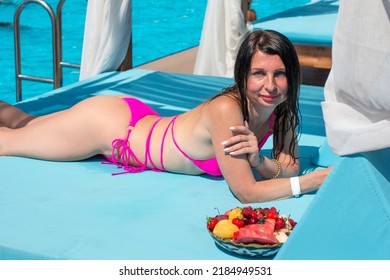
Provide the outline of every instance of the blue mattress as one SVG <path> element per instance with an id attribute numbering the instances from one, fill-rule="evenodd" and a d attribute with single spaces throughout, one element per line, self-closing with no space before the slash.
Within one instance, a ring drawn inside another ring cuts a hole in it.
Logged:
<path id="1" fill-rule="evenodd" d="M 17 157 L 0 157 L 0 259 L 42 259 L 107 260 L 111 259 L 144 260 L 206 260 L 243 259 L 216 246 L 206 229 L 206 217 L 218 214 L 216 208 L 222 211 L 241 205 L 232 194 L 224 180 L 207 176 L 194 176 L 148 171 L 142 173 L 111 176 L 117 170 L 115 166 L 101 164 L 102 158 L 96 157 L 78 162 L 53 162 Z M 134 69 L 124 72 L 112 72 L 99 75 L 91 79 L 76 83 L 17 104 L 21 108 L 33 114 L 42 114 L 66 108 L 89 96 L 105 94 L 130 94 L 142 99 L 162 114 L 173 115 L 188 110 L 232 83 L 231 79 L 183 74 L 174 74 Z M 336 175 L 320 191 L 296 198 L 251 205 L 264 207 L 275 206 L 283 213 L 289 214 L 298 221 L 296 230 L 275 258 L 310 258 L 311 246 L 310 240 L 311 216 L 326 214 L 326 205 L 333 204 L 330 192 L 345 188 Z M 327 147 L 320 102 L 323 98 L 323 89 L 319 87 L 302 86 L 300 101 L 304 126 L 299 144 L 303 172 L 307 172 L 328 164 L 342 165 L 345 160 L 334 155 Z M 323 254 L 328 258 L 347 258 L 351 256 L 344 252 Z M 360 180 L 355 174 L 350 179 L 358 189 Z M 317 227 L 315 240 L 327 234 Z M 265 153 L 270 153 L 272 139 L 264 145 Z M 321 252 L 313 255 L 314 259 L 321 257 Z M 317 203 L 322 210 L 317 214 Z M 388 252 L 379 257 L 390 257 Z M 348 170 L 343 170 L 341 175 L 348 174 Z M 380 234 L 388 232 L 386 228 Z M 298 248 L 301 254 L 296 256 Z"/>
<path id="2" fill-rule="evenodd" d="M 255 29 L 270 29 L 278 31 L 287 36 L 294 44 L 326 46 L 331 46 L 332 42 L 332 38 L 337 18 L 339 3 L 339 1 L 333 0 L 324 0 L 290 9 L 274 15 L 256 20 L 253 23 Z"/>

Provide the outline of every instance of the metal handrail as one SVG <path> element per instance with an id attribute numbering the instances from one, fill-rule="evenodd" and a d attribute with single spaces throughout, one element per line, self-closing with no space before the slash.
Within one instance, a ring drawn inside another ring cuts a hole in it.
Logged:
<path id="1" fill-rule="evenodd" d="M 60 0 L 56 8 L 57 16 L 51 7 L 43 0 L 24 0 L 18 7 L 14 16 L 14 30 L 15 52 L 16 85 L 16 101 L 18 102 L 22 100 L 22 80 L 28 80 L 54 84 L 53 85 L 54 89 L 62 87 L 63 81 L 63 67 L 80 68 L 80 64 L 71 63 L 62 61 L 62 10 L 65 0 Z M 47 78 L 21 74 L 20 35 L 20 16 L 24 8 L 31 3 L 35 3 L 40 5 L 45 8 L 51 18 L 52 28 L 53 61 L 53 78 Z"/>
<path id="2" fill-rule="evenodd" d="M 80 64 L 71 63 L 62 61 L 63 57 L 62 46 L 62 10 L 65 0 L 60 0 L 57 6 L 56 13 L 57 11 L 57 26 L 56 24 L 57 32 L 57 41 L 58 55 L 58 59 L 57 72 L 59 76 L 59 80 L 62 87 L 63 77 L 63 67 L 78 68 L 82 67 L 81 66 Z"/>
<path id="3" fill-rule="evenodd" d="M 22 100 L 22 80 L 26 80 L 37 81 L 47 83 L 52 83 L 54 86 L 54 88 L 58 88 L 60 85 L 59 77 L 57 67 L 59 63 L 58 58 L 58 50 L 56 41 L 57 36 L 56 17 L 54 12 L 50 6 L 45 1 L 39 0 L 25 0 L 18 6 L 15 12 L 14 17 L 14 37 L 15 59 L 16 81 L 16 101 L 18 102 Z M 21 72 L 21 64 L 20 41 L 20 16 L 24 8 L 31 3 L 39 4 L 47 11 L 50 17 L 52 25 L 52 33 L 53 65 L 53 78 L 45 78 L 36 76 L 28 75 L 23 75 Z"/>

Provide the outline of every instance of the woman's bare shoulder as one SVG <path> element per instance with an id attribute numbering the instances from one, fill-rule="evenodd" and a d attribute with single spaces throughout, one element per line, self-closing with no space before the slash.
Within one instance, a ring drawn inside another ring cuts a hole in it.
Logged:
<path id="1" fill-rule="evenodd" d="M 223 95 L 211 100 L 206 106 L 205 114 L 207 122 L 207 127 L 211 130 L 215 129 L 215 127 L 228 127 L 238 125 L 243 125 L 243 116 L 240 105 L 237 100 L 230 96 Z"/>
<path id="2" fill-rule="evenodd" d="M 209 108 L 210 112 L 217 114 L 233 113 L 237 113 L 241 112 L 240 104 L 239 104 L 238 100 L 233 97 L 234 96 L 226 95 L 221 95 L 209 101 Z"/>

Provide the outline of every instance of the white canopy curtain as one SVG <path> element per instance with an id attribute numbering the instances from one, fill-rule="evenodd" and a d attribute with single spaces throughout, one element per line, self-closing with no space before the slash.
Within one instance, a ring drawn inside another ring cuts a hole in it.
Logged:
<path id="1" fill-rule="evenodd" d="M 106 71 L 117 70 L 124 59 L 126 55 L 130 40 L 132 27 L 131 26 L 131 16 L 132 0 L 89 0 L 88 2 L 81 62 L 80 81 Z"/>
<path id="2" fill-rule="evenodd" d="M 378 0 L 374 1 L 358 0 L 340 0 L 338 19 L 333 37 L 332 56 L 332 68 L 325 86 L 325 100 L 322 104 L 326 129 L 329 145 L 336 154 L 345 155 L 375 150 L 390 147 L 390 0 Z"/>
<path id="3" fill-rule="evenodd" d="M 248 30 L 246 26 L 244 16 L 242 10 L 242 0 L 209 0 L 207 4 L 200 43 L 194 69 L 194 74 L 205 75 L 228 77 L 233 77 L 233 71 L 236 54 L 236 50 L 242 37 Z"/>

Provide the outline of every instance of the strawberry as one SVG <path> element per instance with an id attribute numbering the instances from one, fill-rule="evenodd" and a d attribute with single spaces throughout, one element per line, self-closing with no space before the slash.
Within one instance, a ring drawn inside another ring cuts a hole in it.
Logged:
<path id="1" fill-rule="evenodd" d="M 244 227 L 245 223 L 245 221 L 243 219 L 235 218 L 232 220 L 233 225 L 234 224 L 239 228 L 240 228 Z"/>
<path id="2" fill-rule="evenodd" d="M 288 221 L 291 226 L 291 230 L 292 229 L 295 227 L 296 223 L 293 219 L 289 218 Z"/>
<path id="3" fill-rule="evenodd" d="M 242 214 L 243 216 L 248 218 L 252 217 L 253 208 L 251 206 L 247 206 L 242 209 Z"/>
<path id="4" fill-rule="evenodd" d="M 286 226 L 285 220 L 284 219 L 279 217 L 279 218 L 276 219 L 275 226 L 275 230 L 279 230 L 285 228 Z"/>
<path id="5" fill-rule="evenodd" d="M 215 218 L 207 218 L 207 227 L 209 231 L 213 231 L 214 228 L 219 221 L 218 219 L 214 217 Z"/>
<path id="6" fill-rule="evenodd" d="M 275 207 L 271 207 L 267 212 L 267 218 L 271 219 L 275 219 L 275 221 L 278 217 L 279 216 L 277 211 Z"/>
<path id="7" fill-rule="evenodd" d="M 251 218 L 257 218 L 257 213 L 254 209 L 251 213 Z"/>

